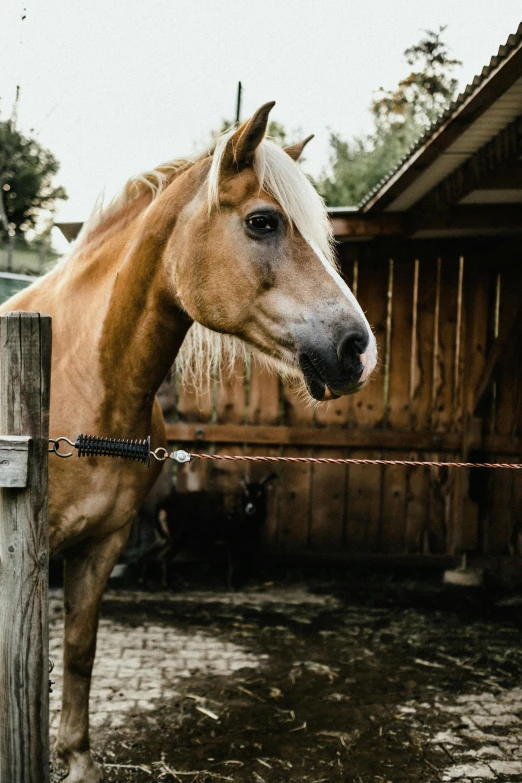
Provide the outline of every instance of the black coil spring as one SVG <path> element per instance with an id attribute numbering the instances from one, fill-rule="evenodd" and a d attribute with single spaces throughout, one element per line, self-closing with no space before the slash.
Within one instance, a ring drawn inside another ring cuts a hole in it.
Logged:
<path id="1" fill-rule="evenodd" d="M 137 461 L 149 466 L 150 462 L 150 436 L 145 440 L 141 441 L 137 440 L 119 439 L 106 438 L 89 435 L 79 434 L 74 445 L 78 452 L 78 456 L 102 456 L 117 457 Z"/>

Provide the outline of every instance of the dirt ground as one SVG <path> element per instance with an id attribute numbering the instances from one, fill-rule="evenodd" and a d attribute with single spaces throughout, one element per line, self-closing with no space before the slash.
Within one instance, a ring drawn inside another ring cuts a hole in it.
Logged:
<path id="1" fill-rule="evenodd" d="M 440 574 L 427 578 L 353 571 L 349 574 L 328 572 L 303 579 L 303 574 L 275 578 L 234 594 L 186 585 L 170 593 L 110 590 L 103 605 L 101 657 L 110 659 L 111 627 L 124 634 L 127 646 L 154 651 L 154 638 L 178 639 L 158 632 L 178 634 L 187 650 L 214 650 L 214 667 L 197 662 L 213 658 L 207 651 L 199 660 L 187 658 L 188 669 L 173 679 L 175 691 L 160 691 L 150 675 L 150 700 L 131 702 L 125 691 L 139 686 L 124 679 L 115 684 L 122 707 L 115 701 L 112 722 L 102 718 L 91 734 L 97 758 L 104 766 L 106 783 L 195 782 L 233 781 L 239 783 L 433 783 L 437 781 L 522 781 L 522 594 L 489 586 L 473 590 L 442 587 Z M 148 689 L 144 659 L 130 649 L 111 656 L 137 660 L 135 675 L 142 674 L 139 687 Z M 61 780 L 60 766 L 54 763 L 53 781 Z M 164 646 L 160 666 L 173 655 Z"/>

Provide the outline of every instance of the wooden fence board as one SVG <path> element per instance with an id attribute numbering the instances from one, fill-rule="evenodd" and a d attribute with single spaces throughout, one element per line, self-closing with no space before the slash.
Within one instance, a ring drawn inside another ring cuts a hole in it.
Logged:
<path id="1" fill-rule="evenodd" d="M 337 548 L 343 545 L 343 521 L 345 505 L 346 485 L 346 466 L 338 465 L 314 464 L 311 498 L 312 502 L 310 520 L 310 546 L 314 549 Z M 313 456 L 318 457 L 341 458 L 345 456 L 345 450 L 337 449 L 319 449 L 314 449 Z"/>
<path id="2" fill-rule="evenodd" d="M 461 303 L 462 314 L 460 380 L 461 393 L 455 403 L 457 407 L 454 419 L 454 426 L 462 435 L 461 459 L 467 460 L 474 449 L 478 447 L 482 439 L 482 423 L 475 416 L 475 390 L 484 367 L 488 329 L 488 313 L 490 297 L 489 285 L 490 275 L 484 264 L 474 258 L 466 256 L 462 260 L 463 284 Z M 469 498 L 469 471 L 460 471 L 455 475 L 454 484 L 452 531 L 447 543 L 448 551 L 458 553 L 477 550 L 478 546 L 479 522 L 479 511 L 478 504 Z"/>
<path id="3" fill-rule="evenodd" d="M 429 476 L 427 469 L 413 468 L 407 468 L 406 486 L 404 546 L 407 553 L 418 553 L 429 554 L 428 522 Z M 410 452 L 408 458 L 413 460 L 424 459 L 426 455 L 418 452 Z"/>
<path id="4" fill-rule="evenodd" d="M 494 472 L 490 482 L 490 513 L 488 517 L 487 546 L 487 554 L 508 554 L 513 531 L 513 478 L 512 471 L 504 471 L 500 470 Z"/>
<path id="5" fill-rule="evenodd" d="M 4 436 L 0 435 L 0 487 L 3 488 L 25 487 L 27 485 L 30 438 L 25 436 Z"/>
<path id="6" fill-rule="evenodd" d="M 382 425 L 384 414 L 384 395 L 385 375 L 384 368 L 387 330 L 388 286 L 389 264 L 388 259 L 383 259 L 374 264 L 363 263 L 359 264 L 358 285 L 358 298 L 369 322 L 374 330 L 378 347 L 379 363 L 371 380 L 368 384 L 354 399 L 354 424 L 360 427 L 373 427 Z"/>
<path id="7" fill-rule="evenodd" d="M 350 465 L 348 480 L 348 499 L 346 517 L 346 541 L 348 550 L 355 553 L 366 551 L 377 551 L 381 510 L 381 494 L 382 468 L 378 466 Z M 366 452 L 367 458 L 380 458 L 380 452 Z"/>
<path id="8" fill-rule="evenodd" d="M 511 552 L 515 555 L 522 556 L 522 470 L 514 472 L 513 479 L 513 517 L 510 546 L 511 544 Z"/>
<path id="9" fill-rule="evenodd" d="M 410 408 L 412 334 L 415 267 L 415 262 L 411 260 L 394 261 L 391 315 L 391 347 L 387 423 L 390 428 L 405 429 L 409 428 L 411 419 Z"/>
<path id="10" fill-rule="evenodd" d="M 406 504 L 408 485 L 408 468 L 401 466 L 387 466 L 383 468 L 382 485 L 382 505 L 381 526 L 379 538 L 379 551 L 393 553 L 404 553 L 406 549 Z M 394 453 L 393 458 L 402 459 L 408 459 L 408 452 Z"/>
<path id="11" fill-rule="evenodd" d="M 410 406 L 412 427 L 416 430 L 422 430 L 430 428 L 430 421 L 433 377 L 433 357 L 435 333 L 435 306 L 437 298 L 437 261 L 429 258 L 418 260 L 418 278 L 417 305 L 415 311 L 415 327 L 414 355 L 412 359 L 411 374 Z"/>
<path id="12" fill-rule="evenodd" d="M 517 407 L 518 385 L 517 360 L 520 354 L 520 348 L 514 345 L 506 346 L 505 356 L 502 357 L 496 383 L 496 400 L 495 433 L 501 435 L 514 435 L 520 418 L 520 411 Z M 499 319 L 499 334 L 503 334 L 512 322 L 514 314 L 516 308 L 520 307 L 520 269 L 518 265 L 503 269 L 501 273 L 501 285 Z"/>
<path id="13" fill-rule="evenodd" d="M 291 382 L 283 382 L 282 394 L 284 410 L 284 424 L 291 427 L 304 426 L 314 427 L 314 413 L 315 405 L 304 391 L 302 387 Z"/>
<path id="14" fill-rule="evenodd" d="M 279 510 L 280 528 L 280 539 L 282 551 L 292 551 L 306 548 L 309 543 L 309 519 L 311 511 L 310 500 L 310 493 L 312 477 L 312 465 L 308 463 L 293 464 L 287 463 L 281 463 L 279 467 L 281 497 Z M 290 446 L 283 449 L 283 456 L 301 457 L 310 455 L 310 450 Z"/>
<path id="15" fill-rule="evenodd" d="M 428 525 L 427 524 L 429 553 L 434 554 L 447 552 L 447 543 L 448 531 L 451 525 L 452 497 L 454 474 L 450 469 L 434 467 L 429 469 L 423 468 L 429 472 L 429 494 L 427 507 Z M 441 456 L 437 453 L 425 455 L 429 461 L 439 461 Z M 457 459 L 459 455 L 453 455 L 452 459 Z"/>
<path id="16" fill-rule="evenodd" d="M 281 381 L 277 374 L 266 369 L 253 357 L 251 364 L 249 398 L 249 402 L 246 421 L 253 425 L 276 425 L 280 423 L 282 414 L 282 405 L 280 399 L 280 391 Z"/>
<path id="17" fill-rule="evenodd" d="M 49 779 L 48 612 L 48 562 L 49 558 L 48 495 L 49 408 L 51 361 L 51 317 L 36 313 L 14 312 L 0 316 L 0 433 L 32 438 L 27 484 L 24 488 L 0 488 L 0 780 L 9 783 L 47 783 Z"/>
<path id="18" fill-rule="evenodd" d="M 436 325 L 433 353 L 433 381 L 431 422 L 433 430 L 437 432 L 443 432 L 451 429 L 454 418 L 454 374 L 456 343 L 456 328 L 458 320 L 458 291 L 459 269 L 458 260 L 453 257 L 438 258 L 438 274 L 437 301 L 438 321 Z"/>
<path id="19" fill-rule="evenodd" d="M 359 450 L 381 448 L 385 450 L 406 448 L 420 450 L 437 448 L 445 452 L 457 450 L 461 443 L 461 436 L 453 433 L 438 435 L 434 435 L 429 431 L 416 432 L 399 430 L 383 429 L 300 426 L 293 427 L 262 425 L 257 426 L 247 425 L 178 422 L 173 424 L 167 424 L 166 430 L 169 441 L 185 443 L 199 441 L 196 449 L 209 442 L 234 443 L 251 443 L 272 445 L 276 444 L 300 446 L 349 447 Z M 512 444 L 516 452 L 521 441 L 497 436 L 492 436 L 485 441 L 497 450 L 511 450 Z"/>
<path id="20" fill-rule="evenodd" d="M 186 382 L 181 379 L 178 394 L 177 410 L 179 419 L 190 422 L 206 422 L 212 420 L 213 406 L 213 383 L 212 379 L 205 381 L 201 389 L 196 390 L 191 384 Z"/>
<path id="21" fill-rule="evenodd" d="M 234 367 L 229 370 L 224 370 L 220 375 L 217 381 L 216 388 L 216 396 L 213 408 L 216 420 L 224 424 L 241 424 L 244 422 L 246 413 L 246 399 L 245 390 L 246 368 L 243 358 L 238 358 L 235 362 Z"/>

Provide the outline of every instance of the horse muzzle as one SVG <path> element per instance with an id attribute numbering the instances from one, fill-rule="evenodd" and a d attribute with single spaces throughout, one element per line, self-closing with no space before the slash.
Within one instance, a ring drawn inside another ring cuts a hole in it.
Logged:
<path id="1" fill-rule="evenodd" d="M 308 391 L 315 400 L 323 401 L 354 393 L 364 386 L 376 364 L 377 354 L 375 338 L 369 330 L 351 329 L 343 334 L 336 344 L 332 341 L 308 340 L 300 346 L 298 360 Z"/>

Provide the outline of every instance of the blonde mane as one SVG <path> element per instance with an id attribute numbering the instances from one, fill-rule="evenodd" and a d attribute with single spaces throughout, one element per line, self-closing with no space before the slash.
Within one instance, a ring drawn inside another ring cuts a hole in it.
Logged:
<path id="1" fill-rule="evenodd" d="M 275 198 L 288 219 L 304 238 L 319 249 L 332 266 L 337 267 L 333 246 L 333 234 L 324 202 L 298 164 L 280 147 L 267 137 L 255 150 L 254 169 L 260 188 Z M 207 194 L 209 210 L 219 206 L 219 180 L 222 161 L 228 141 L 237 128 L 233 127 L 216 138 L 210 151 L 192 158 L 172 161 L 130 179 L 119 194 L 105 208 L 102 201 L 98 201 L 88 221 L 84 224 L 76 242 L 76 247 L 83 243 L 93 231 L 118 211 L 146 193 L 151 192 L 151 203 L 155 201 L 176 176 L 204 157 L 211 155 L 212 160 L 207 180 Z M 195 322 L 189 330 L 176 359 L 176 368 L 184 383 L 201 389 L 219 372 L 232 372 L 238 359 L 246 359 L 252 350 L 238 338 L 214 332 Z M 288 368 L 284 368 L 274 359 L 253 350 L 253 354 L 260 362 L 288 375 Z"/>
<path id="2" fill-rule="evenodd" d="M 82 227 L 75 241 L 75 249 L 84 243 L 92 233 L 111 217 L 126 206 L 132 203 L 145 194 L 151 194 L 151 204 L 165 190 L 174 177 L 192 165 L 194 161 L 186 158 L 170 161 L 155 168 L 132 177 L 127 181 L 122 189 L 108 204 L 104 204 L 104 193 L 100 194 L 89 217 Z"/>

